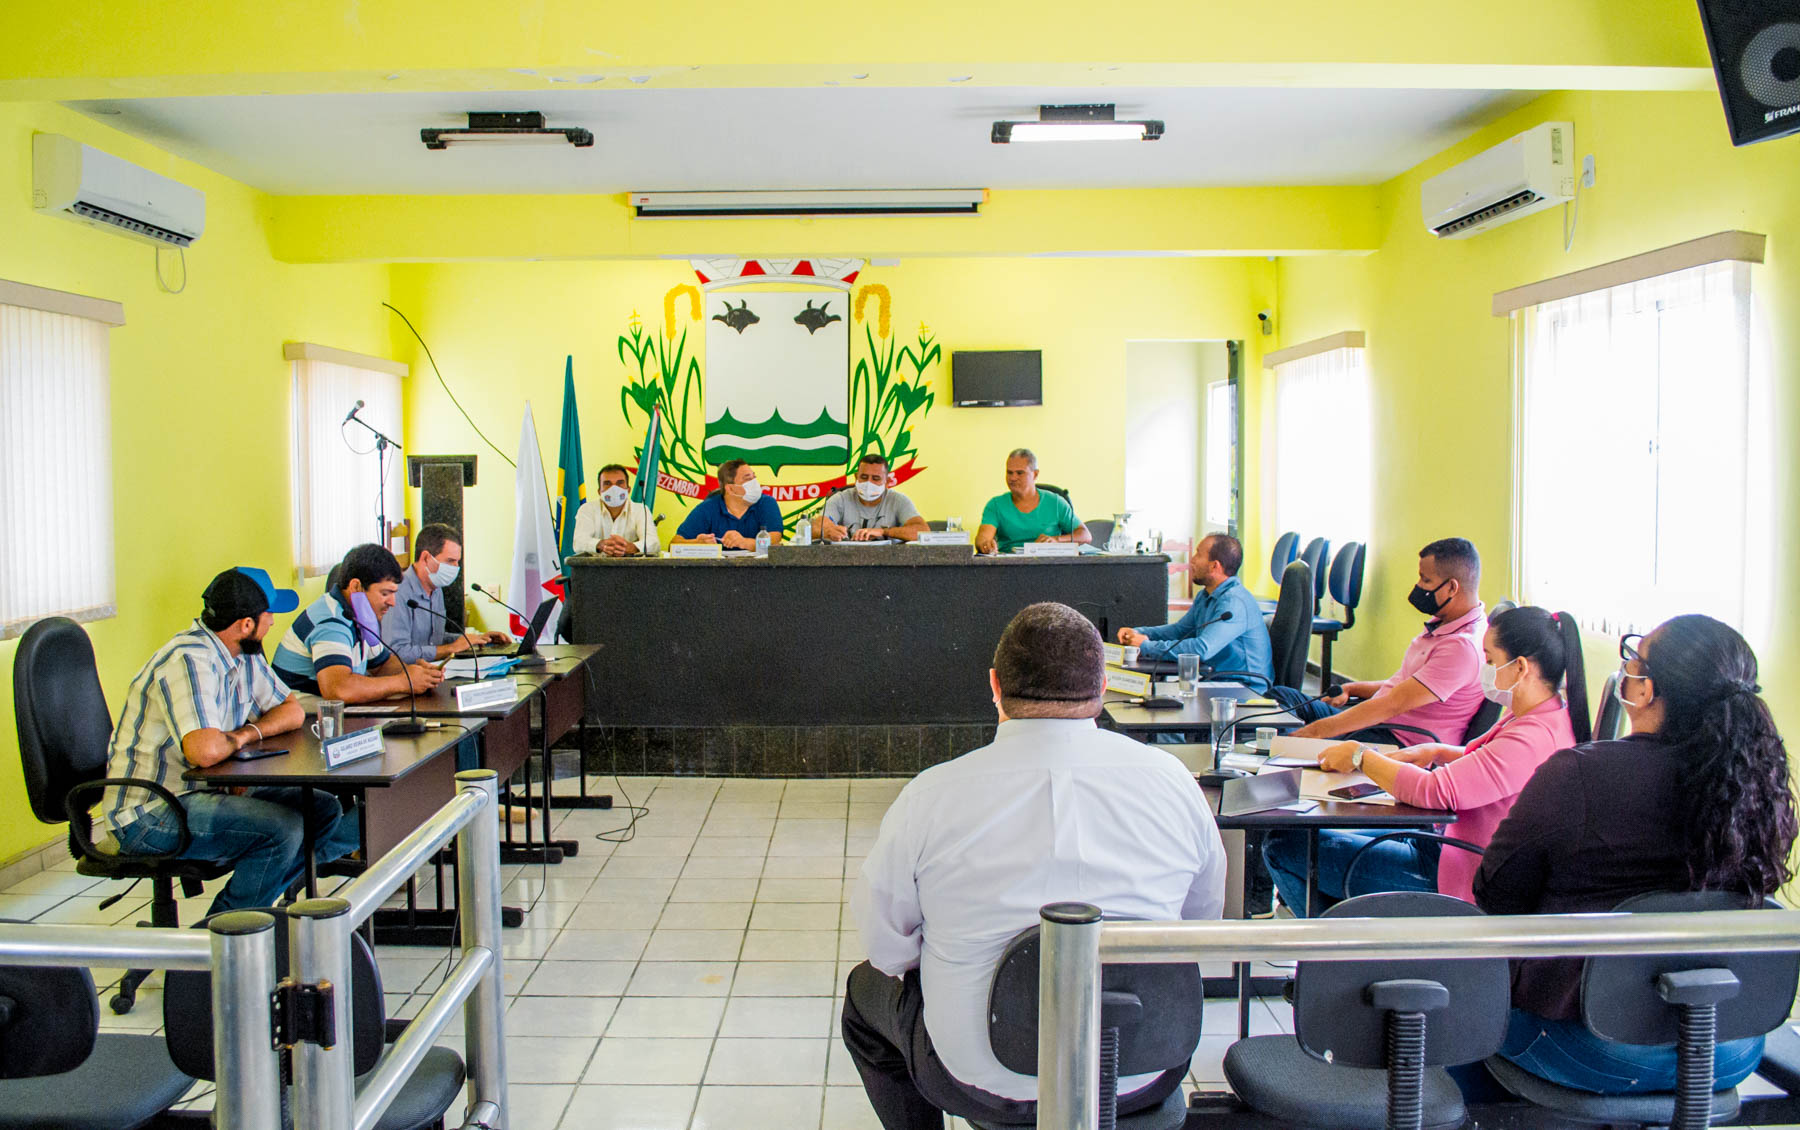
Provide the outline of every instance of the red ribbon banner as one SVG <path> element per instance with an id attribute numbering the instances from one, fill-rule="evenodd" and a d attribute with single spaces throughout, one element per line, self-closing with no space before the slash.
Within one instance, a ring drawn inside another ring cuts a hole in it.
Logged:
<path id="1" fill-rule="evenodd" d="M 824 497 L 849 485 L 848 475 L 840 475 L 832 479 L 800 484 L 768 485 L 764 492 L 779 503 L 804 502 Z M 719 488 L 717 477 L 709 474 L 701 484 L 658 471 L 658 489 L 666 490 L 691 500 L 703 499 Z M 890 486 L 899 486 L 926 469 L 916 466 L 916 460 L 909 460 L 906 464 L 894 470 L 890 476 Z M 631 472 L 636 475 L 638 468 L 634 465 Z"/>

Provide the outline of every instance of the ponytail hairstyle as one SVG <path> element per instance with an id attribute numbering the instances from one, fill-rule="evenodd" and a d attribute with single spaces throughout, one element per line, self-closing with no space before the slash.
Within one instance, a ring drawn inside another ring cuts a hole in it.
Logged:
<path id="1" fill-rule="evenodd" d="M 1584 664 L 1579 630 L 1572 615 L 1566 612 L 1554 613 L 1538 606 L 1520 606 L 1498 613 L 1490 622 L 1497 647 L 1512 659 L 1525 658 L 1531 660 L 1554 692 L 1560 690 L 1564 693 L 1576 744 L 1583 744 L 1591 740 L 1592 734 Z"/>
<path id="2" fill-rule="evenodd" d="M 1644 642 L 1643 663 L 1665 712 L 1658 736 L 1677 749 L 1682 759 L 1681 801 L 1691 887 L 1764 895 L 1775 892 L 1793 877 L 1788 856 L 1799 831 L 1786 750 L 1757 684 L 1757 659 L 1745 640 L 1725 623 L 1702 615 L 1682 615 L 1663 623 Z"/>

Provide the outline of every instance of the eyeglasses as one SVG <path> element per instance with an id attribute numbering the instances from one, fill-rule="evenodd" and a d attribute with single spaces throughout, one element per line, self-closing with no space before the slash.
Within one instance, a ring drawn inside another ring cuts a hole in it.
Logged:
<path id="1" fill-rule="evenodd" d="M 1644 663 L 1640 650 L 1643 638 L 1642 634 L 1633 633 L 1621 637 L 1619 648 L 1621 661 Z"/>

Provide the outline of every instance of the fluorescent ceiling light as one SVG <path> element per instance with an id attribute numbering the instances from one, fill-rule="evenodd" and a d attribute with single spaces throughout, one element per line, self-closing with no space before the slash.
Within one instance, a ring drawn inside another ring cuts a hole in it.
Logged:
<path id="1" fill-rule="evenodd" d="M 990 135 L 993 143 L 1064 141 L 1156 141 L 1163 135 L 1164 123 L 1159 120 L 1118 121 L 1115 117 L 1116 104 L 1086 104 L 1060 106 L 1042 105 L 1038 121 L 995 121 Z"/>
<path id="2" fill-rule="evenodd" d="M 891 190 L 688 191 L 634 191 L 627 198 L 639 218 L 725 216 L 840 215 L 974 215 L 986 200 L 986 189 L 903 189 Z"/>
<path id="3" fill-rule="evenodd" d="M 469 125 L 465 128 L 421 128 L 421 141 L 431 150 L 443 150 L 452 145 L 570 145 L 576 147 L 592 147 L 594 138 L 590 131 L 577 127 L 545 127 L 542 112 L 468 112 Z"/>

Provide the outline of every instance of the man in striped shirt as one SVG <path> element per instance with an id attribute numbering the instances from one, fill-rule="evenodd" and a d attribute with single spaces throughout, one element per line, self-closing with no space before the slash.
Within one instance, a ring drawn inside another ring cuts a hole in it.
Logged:
<path id="1" fill-rule="evenodd" d="M 403 575 L 395 556 L 385 547 L 371 543 L 353 547 L 335 571 L 336 585 L 298 615 L 275 652 L 274 668 L 289 686 L 331 700 L 361 704 L 431 690 L 443 681 L 443 670 L 424 661 L 407 665 L 381 641 L 380 620 L 393 608 Z"/>
<path id="2" fill-rule="evenodd" d="M 323 862 L 341 857 L 356 847 L 356 825 L 330 793 L 316 792 L 308 802 L 302 789 L 259 787 L 232 793 L 189 789 L 182 776 L 188 768 L 214 766 L 261 739 L 296 729 L 305 718 L 299 704 L 262 655 L 262 644 L 276 614 L 298 606 L 295 592 L 276 588 L 263 569 L 240 567 L 219 573 L 204 592 L 201 617 L 159 650 L 133 678 L 110 746 L 108 776 L 146 778 L 178 795 L 190 838 L 180 857 L 234 864 L 230 879 L 215 898 L 209 912 L 272 905 L 302 877 L 305 825 L 311 824 L 316 857 Z M 103 796 L 103 815 L 125 853 L 166 854 L 180 844 L 180 817 L 146 788 L 113 787 Z"/>

